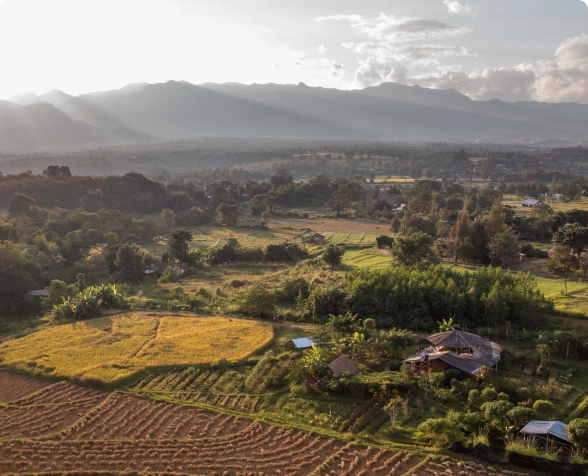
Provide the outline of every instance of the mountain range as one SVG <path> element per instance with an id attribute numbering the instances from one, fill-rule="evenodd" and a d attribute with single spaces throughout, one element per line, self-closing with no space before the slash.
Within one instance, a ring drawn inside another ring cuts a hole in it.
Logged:
<path id="1" fill-rule="evenodd" d="M 118 90 L 73 96 L 55 90 L 43 95 L 25 94 L 0 102 L 0 150 L 33 150 L 64 149 L 157 142 L 205 137 L 230 137 L 263 138 L 389 141 L 500 142 L 536 143 L 550 140 L 571 143 L 588 142 L 588 105 L 569 103 L 505 102 L 497 100 L 475 101 L 453 90 L 437 90 L 391 83 L 359 90 L 342 90 L 296 85 L 261 84 L 245 85 L 234 83 L 193 85 L 182 80 L 155 84 L 132 84 Z"/>

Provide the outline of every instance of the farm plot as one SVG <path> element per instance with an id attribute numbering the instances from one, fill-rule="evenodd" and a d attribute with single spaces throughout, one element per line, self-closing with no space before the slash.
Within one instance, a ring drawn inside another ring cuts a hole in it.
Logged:
<path id="1" fill-rule="evenodd" d="M 59 378 L 66 378 L 82 382 L 97 382 L 101 384 L 114 385 L 142 370 L 155 367 L 213 363 L 222 358 L 232 361 L 245 358 L 274 339 L 272 324 L 238 319 L 181 317 L 129 314 L 58 326 L 0 345 L 0 363 L 12 369 Z"/>
<path id="2" fill-rule="evenodd" d="M 20 374 L 4 371 L 0 371 L 0 403 L 12 401 L 23 397 L 31 393 L 37 392 L 39 390 L 50 385 L 50 382 Z"/>
<path id="3" fill-rule="evenodd" d="M 376 246 L 376 238 L 380 234 L 368 233 L 340 232 L 336 232 L 334 233 L 330 233 L 324 234 L 328 242 L 331 243 L 347 246 Z"/>
<path id="4" fill-rule="evenodd" d="M 457 462 L 450 461 L 447 459 L 444 461 L 431 461 L 414 473 L 416 476 L 443 476 L 466 475 L 495 476 L 500 476 L 506 474 L 510 476 L 523 476 L 528 473 L 523 473 L 512 471 L 505 471 L 500 473 L 493 467 L 486 464 L 479 464 L 471 461 Z"/>
<path id="5" fill-rule="evenodd" d="M 59 413 L 54 412 L 29 421 L 21 420 L 27 428 L 36 428 L 36 432 L 19 436 L 5 435 L 0 442 L 0 473 L 54 474 L 66 472 L 70 474 L 113 474 L 132 471 L 138 474 L 186 474 L 240 476 L 252 474 L 259 476 L 286 474 L 293 476 L 337 474 L 354 475 L 404 474 L 424 462 L 425 457 L 351 445 L 334 439 L 251 421 L 223 414 L 212 414 L 199 409 L 146 400 L 125 394 L 112 394 L 104 401 L 99 399 L 104 393 L 67 384 L 55 384 L 23 398 L 21 404 L 50 407 L 54 410 L 67 406 L 74 408 L 74 402 L 86 402 L 94 407 L 81 416 L 82 411 L 76 407 L 77 421 L 60 432 L 54 431 L 44 434 L 41 429 L 59 422 Z M 11 408 L 17 406 L 15 402 L 1 408 Z"/>
<path id="6" fill-rule="evenodd" d="M 88 412 L 99 405 L 106 398 L 107 394 L 96 390 L 88 389 L 64 383 L 57 383 L 8 404 L 0 404 L 0 439 L 36 437 L 58 432 L 73 424 Z M 4 375 L 0 380 L 0 387 L 9 379 Z M 11 375 L 4 371 L 3 374 Z"/>

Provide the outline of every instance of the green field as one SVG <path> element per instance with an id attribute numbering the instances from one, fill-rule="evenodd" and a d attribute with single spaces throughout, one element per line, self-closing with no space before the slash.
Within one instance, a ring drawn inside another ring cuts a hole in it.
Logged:
<path id="1" fill-rule="evenodd" d="M 332 243 L 345 246 L 374 246 L 376 243 L 376 238 L 380 235 L 373 233 L 334 232 L 332 233 L 325 233 L 324 235 L 329 243 Z"/>
<path id="2" fill-rule="evenodd" d="M 366 268 L 381 269 L 390 267 L 391 263 L 391 258 L 389 254 L 382 252 L 376 248 L 371 248 L 367 249 L 363 248 L 355 248 L 351 247 L 346 249 L 343 258 L 343 264 L 348 266 L 360 268 Z"/>
<path id="3" fill-rule="evenodd" d="M 214 363 L 223 358 L 229 361 L 235 361 L 245 358 L 273 340 L 273 327 L 267 323 L 238 319 L 159 316 L 154 314 L 146 315 L 128 314 L 119 316 L 108 317 L 58 326 L 35 333 L 21 339 L 11 340 L 0 345 L 0 364 L 12 369 L 54 378 L 65 378 L 82 382 L 90 381 L 104 385 L 114 385 L 145 369 L 152 368 Z"/>
<path id="4" fill-rule="evenodd" d="M 192 248 L 206 249 L 224 244 L 228 238 L 236 238 L 243 248 L 265 247 L 270 244 L 276 244 L 292 238 L 301 232 L 287 229 L 256 229 L 229 227 L 218 225 L 212 226 L 188 227 L 179 228 L 188 231 L 193 234 L 193 241 L 189 243 Z M 161 237 L 153 242 L 143 246 L 151 253 L 157 256 L 161 256 L 165 250 L 167 237 Z"/>

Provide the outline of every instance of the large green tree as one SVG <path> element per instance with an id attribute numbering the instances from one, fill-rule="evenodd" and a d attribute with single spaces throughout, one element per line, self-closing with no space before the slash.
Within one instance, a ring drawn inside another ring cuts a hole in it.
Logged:
<path id="1" fill-rule="evenodd" d="M 189 249 L 188 242 L 193 240 L 193 235 L 189 232 L 185 230 L 177 230 L 173 232 L 168 240 L 166 247 L 166 251 L 161 259 L 165 262 L 169 262 L 173 263 L 178 262 L 185 262 L 189 260 Z"/>
<path id="2" fill-rule="evenodd" d="M 562 279 L 564 286 L 564 293 L 567 294 L 567 279 L 580 268 L 580 261 L 578 257 L 573 254 L 572 249 L 566 246 L 559 246 L 553 251 L 553 255 L 544 268 L 553 273 L 555 277 Z"/>
<path id="3" fill-rule="evenodd" d="M 391 253 L 394 259 L 398 262 L 407 265 L 413 265 L 423 263 L 436 263 L 440 260 L 434 249 L 434 239 L 429 235 L 421 232 L 417 232 L 407 236 L 397 236 L 391 249 Z"/>
<path id="4" fill-rule="evenodd" d="M 490 252 L 490 256 L 500 263 L 504 267 L 510 267 L 514 262 L 520 250 L 517 237 L 511 229 L 497 234 L 492 237 L 488 246 Z"/>
<path id="5" fill-rule="evenodd" d="M 566 225 L 556 232 L 554 233 L 552 242 L 558 245 L 570 247 L 579 258 L 588 244 L 588 227 L 575 223 L 574 224 Z"/>

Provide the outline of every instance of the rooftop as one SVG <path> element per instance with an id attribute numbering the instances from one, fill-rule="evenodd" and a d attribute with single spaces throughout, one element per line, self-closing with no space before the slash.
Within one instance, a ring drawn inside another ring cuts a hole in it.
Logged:
<path id="1" fill-rule="evenodd" d="M 358 368 L 355 365 L 347 356 L 342 355 L 336 359 L 331 363 L 327 366 L 333 371 L 334 375 L 341 376 L 344 372 L 348 372 L 357 375 L 359 372 Z"/>
<path id="2" fill-rule="evenodd" d="M 567 425 L 559 421 L 545 421 L 533 420 L 520 430 L 520 433 L 530 435 L 545 436 L 549 435 L 565 441 L 571 444 L 573 444 L 569 439 L 567 431 Z"/>

